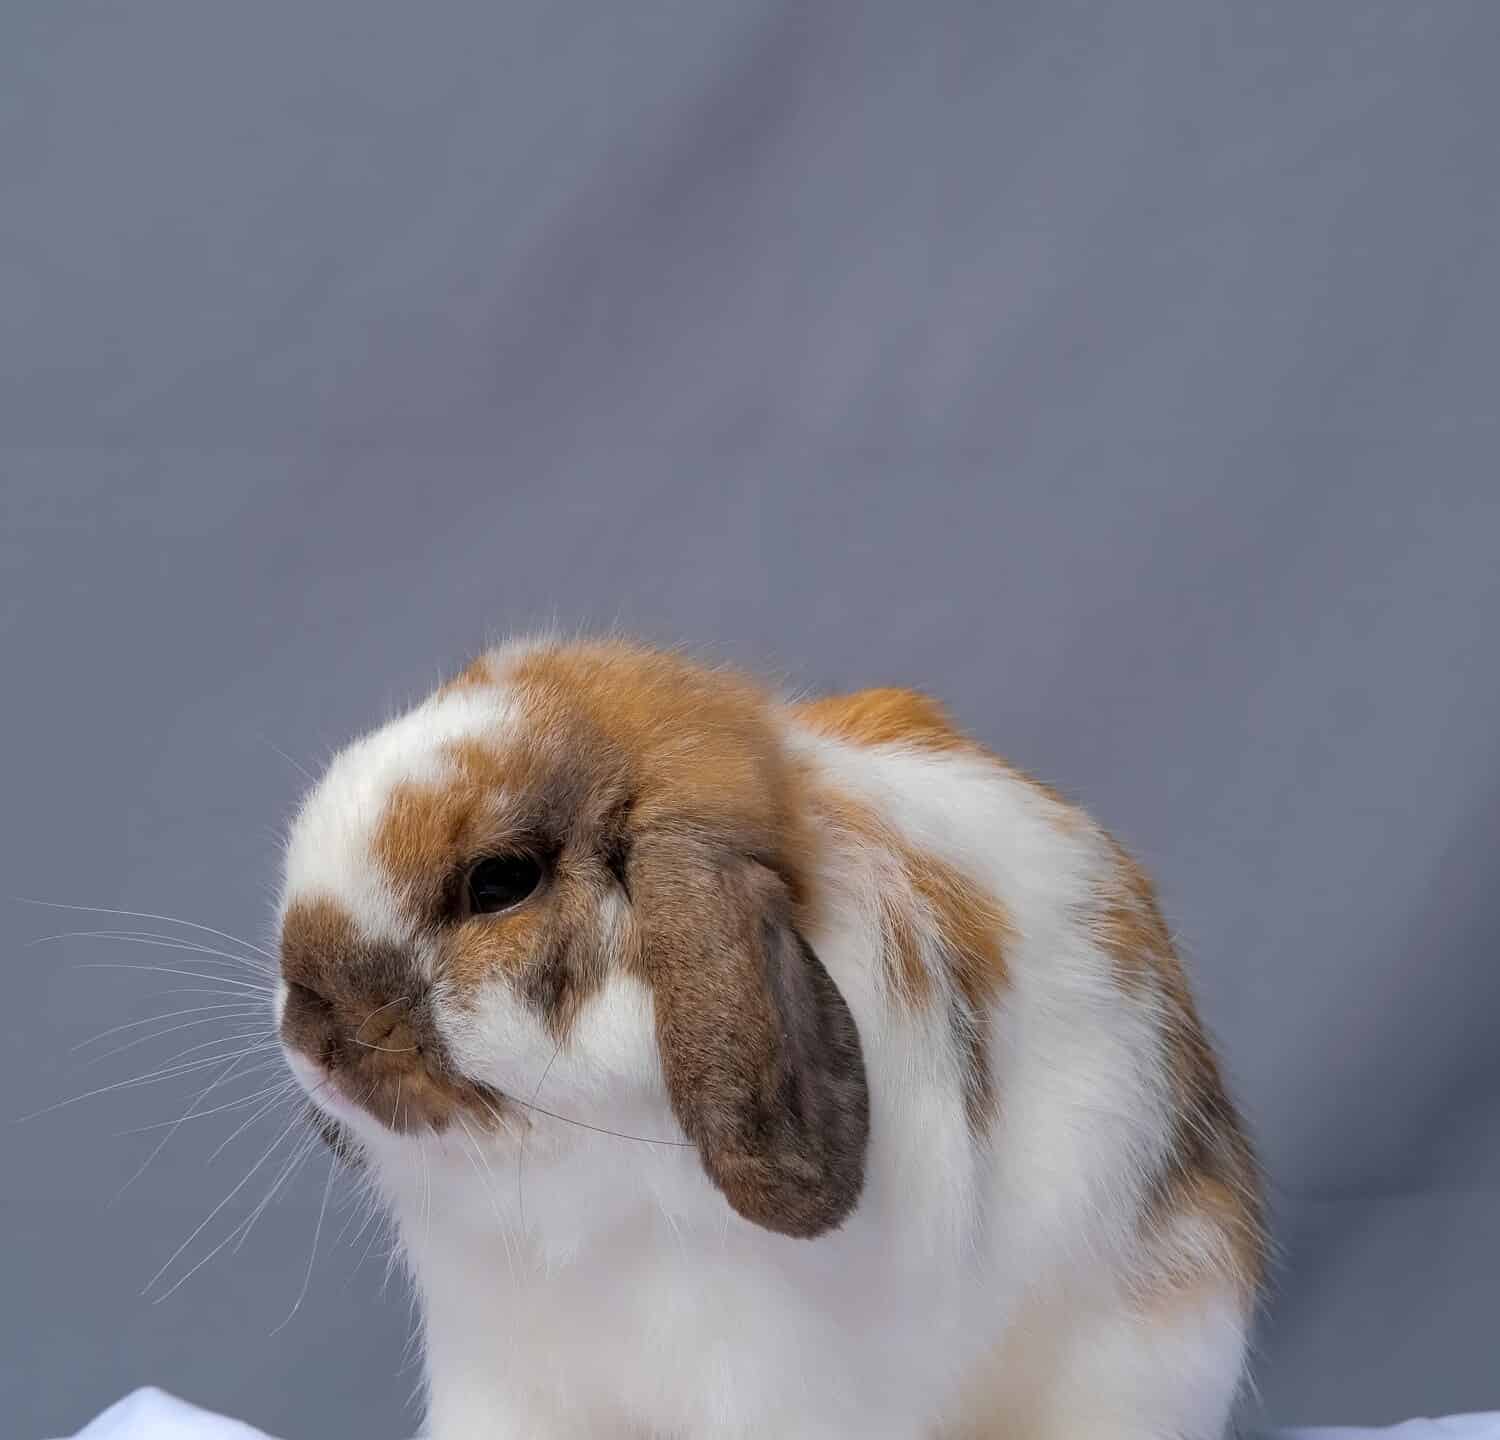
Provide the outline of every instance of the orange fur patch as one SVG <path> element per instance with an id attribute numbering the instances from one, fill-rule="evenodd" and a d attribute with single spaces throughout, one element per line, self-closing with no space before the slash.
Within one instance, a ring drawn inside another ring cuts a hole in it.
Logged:
<path id="1" fill-rule="evenodd" d="M 461 671 L 439 687 L 436 694 L 443 695 L 466 689 L 480 688 L 494 683 L 494 675 L 488 655 L 482 654 L 474 659 Z"/>
<path id="2" fill-rule="evenodd" d="M 448 864 L 469 830 L 482 797 L 463 784 L 402 782 L 393 788 L 372 841 L 373 857 L 398 889 L 411 901 L 418 913 L 426 913 L 434 903 Z"/>
<path id="3" fill-rule="evenodd" d="M 994 764 L 1048 802 L 1054 824 L 1070 831 L 1084 822 L 1076 807 L 1059 790 L 1034 777 L 968 736 L 956 723 L 941 703 L 919 692 L 897 688 L 875 688 L 844 695 L 823 697 L 791 706 L 791 713 L 802 725 L 823 736 L 862 746 L 900 745 L 942 753 L 966 754 Z"/>
<path id="4" fill-rule="evenodd" d="M 1142 867 L 1115 842 L 1116 867 L 1093 928 L 1097 937 L 1112 961 L 1117 977 L 1128 992 L 1139 993 L 1154 975 L 1172 991 L 1179 991 L 1185 983 L 1152 882 Z"/>
<path id="5" fill-rule="evenodd" d="M 733 671 L 707 669 L 674 655 L 619 643 L 550 647 L 522 654 L 502 677 L 522 691 L 532 723 L 542 732 L 555 731 L 571 754 L 598 757 L 611 773 L 617 800 L 629 807 L 633 826 L 643 831 L 657 824 L 688 825 L 770 865 L 787 882 L 798 905 L 805 901 L 809 844 L 803 825 L 804 804 L 782 750 L 765 693 Z"/>
<path id="6" fill-rule="evenodd" d="M 995 1100 L 990 1052 L 990 1007 L 1007 981 L 1006 949 L 1014 937 L 1014 925 L 1003 903 L 951 867 L 919 852 L 909 851 L 904 861 L 914 887 L 935 918 L 943 941 L 943 953 L 950 958 L 952 977 L 965 1005 L 952 1018 L 954 1034 L 965 1060 L 965 1095 L 970 1125 L 976 1134 L 986 1133 L 995 1115 Z"/>
<path id="7" fill-rule="evenodd" d="M 1092 929 L 1127 997 L 1154 997 L 1161 1018 L 1163 1053 L 1175 1111 L 1171 1148 L 1155 1184 L 1145 1222 L 1152 1232 L 1167 1232 L 1174 1219 L 1201 1218 L 1221 1237 L 1223 1254 L 1219 1265 L 1249 1297 L 1264 1279 L 1267 1246 L 1257 1162 L 1198 1015 L 1189 984 L 1149 875 L 1118 842 L 1109 837 L 1114 864 L 1100 896 Z M 1202 1267 L 1185 1276 L 1177 1273 L 1182 1262 L 1165 1251 L 1156 1256 L 1170 1288 L 1188 1287 L 1202 1279 Z"/>
<path id="8" fill-rule="evenodd" d="M 803 723 L 821 734 L 862 745 L 904 744 L 936 750 L 979 749 L 958 729 L 940 702 L 918 692 L 899 688 L 873 688 L 846 695 L 825 697 L 793 706 L 794 712 Z"/>

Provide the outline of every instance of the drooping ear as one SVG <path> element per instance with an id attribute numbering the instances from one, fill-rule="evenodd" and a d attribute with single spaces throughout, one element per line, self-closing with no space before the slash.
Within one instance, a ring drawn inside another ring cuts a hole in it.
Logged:
<path id="1" fill-rule="evenodd" d="M 638 839 L 631 854 L 631 890 L 642 940 L 642 958 L 654 990 L 657 1037 L 671 1104 L 685 1131 L 698 1146 L 705 1171 L 740 1216 L 790 1237 L 814 1237 L 836 1227 L 850 1215 L 862 1191 L 869 1126 L 869 1097 L 859 1036 L 847 1003 L 814 953 L 793 926 L 787 886 L 768 867 L 739 856 L 725 856 L 684 835 L 659 835 Z"/>

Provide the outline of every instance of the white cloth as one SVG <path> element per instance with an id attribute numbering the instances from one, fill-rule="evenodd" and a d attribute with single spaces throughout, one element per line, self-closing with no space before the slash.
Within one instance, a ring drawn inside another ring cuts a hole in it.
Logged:
<path id="1" fill-rule="evenodd" d="M 274 1440 L 262 1432 L 241 1422 L 217 1415 L 183 1401 L 155 1387 L 142 1387 L 125 1397 L 86 1425 L 72 1440 Z"/>
<path id="2" fill-rule="evenodd" d="M 244 1423 L 213 1414 L 180 1400 L 155 1387 L 144 1387 L 127 1396 L 88 1424 L 71 1440 L 273 1440 Z M 1269 1432 L 1264 1440 L 1500 1440 L 1500 1411 L 1435 1419 L 1417 1419 L 1383 1429 L 1321 1428 Z"/>

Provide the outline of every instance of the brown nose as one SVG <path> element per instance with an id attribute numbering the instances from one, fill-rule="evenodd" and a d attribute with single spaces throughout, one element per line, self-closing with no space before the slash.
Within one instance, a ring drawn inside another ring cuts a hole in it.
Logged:
<path id="1" fill-rule="evenodd" d="M 372 1010 L 352 1033 L 350 1039 L 357 1045 L 393 1053 L 416 1049 L 415 1032 L 410 1022 L 410 1009 L 414 996 L 404 995 L 388 1001 Z"/>
<path id="2" fill-rule="evenodd" d="M 404 1068 L 395 1061 L 403 1055 L 419 1055 L 423 1048 L 418 1030 L 425 1029 L 426 1005 L 410 980 L 404 992 L 392 994 L 387 986 L 371 982 L 372 977 L 353 967 L 333 977 L 322 977 L 316 986 L 288 977 L 286 1002 L 281 1023 L 282 1040 L 329 1070 L 358 1063 L 363 1057 L 390 1056 L 392 1062 L 377 1069 Z"/>

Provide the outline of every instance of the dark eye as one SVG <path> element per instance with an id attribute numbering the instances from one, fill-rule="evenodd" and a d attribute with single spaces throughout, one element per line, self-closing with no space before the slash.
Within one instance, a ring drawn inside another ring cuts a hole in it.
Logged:
<path id="1" fill-rule="evenodd" d="M 491 914 L 514 907 L 529 897 L 541 885 L 542 867 L 533 857 L 522 855 L 487 858 L 479 862 L 468 872 L 467 883 L 469 909 L 472 914 Z"/>

